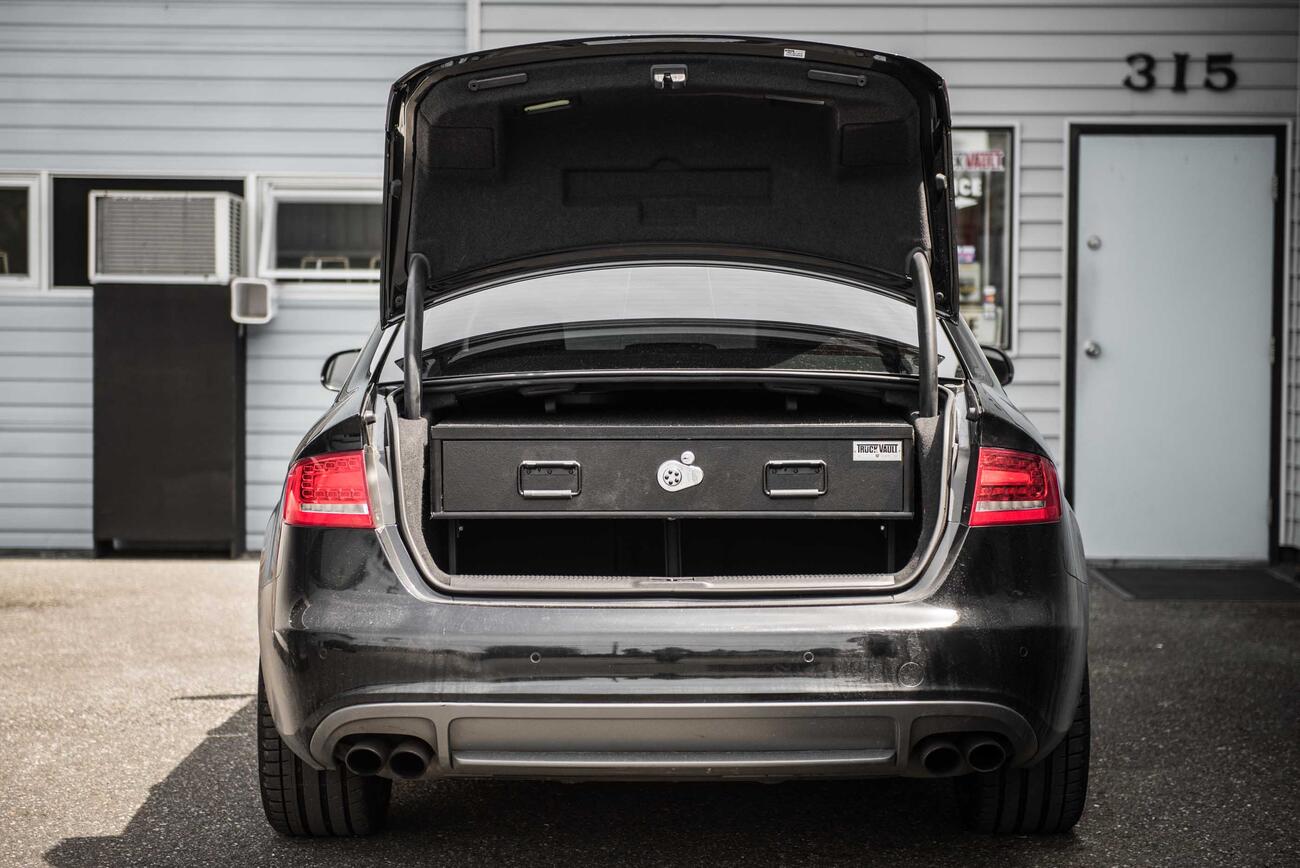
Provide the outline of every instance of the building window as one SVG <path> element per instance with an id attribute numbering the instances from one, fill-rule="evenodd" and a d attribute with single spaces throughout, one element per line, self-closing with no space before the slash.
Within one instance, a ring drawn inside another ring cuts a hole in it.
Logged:
<path id="1" fill-rule="evenodd" d="M 1011 305 L 1014 154 L 1014 130 L 1010 128 L 957 128 L 952 133 L 955 168 L 954 196 L 956 216 L 956 236 L 961 314 L 981 343 L 1005 348 L 1010 345 L 1011 325 Z"/>
<path id="2" fill-rule="evenodd" d="M 258 264 L 259 276 L 281 281 L 378 282 L 382 239 L 382 209 L 379 185 L 334 185 L 295 181 L 291 182 L 267 182 L 262 185 L 262 217 Z"/>
<path id="3" fill-rule="evenodd" d="M 35 176 L 0 176 L 0 287 L 33 288 L 39 284 L 39 257 L 38 180 Z"/>

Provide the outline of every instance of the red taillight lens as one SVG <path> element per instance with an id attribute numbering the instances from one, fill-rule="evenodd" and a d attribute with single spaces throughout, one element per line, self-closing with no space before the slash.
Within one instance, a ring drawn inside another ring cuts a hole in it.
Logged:
<path id="1" fill-rule="evenodd" d="M 1060 498 L 1055 468 L 1050 460 L 1040 455 L 999 448 L 980 448 L 974 495 L 969 524 L 975 526 L 1052 522 L 1060 519 Z"/>
<path id="2" fill-rule="evenodd" d="M 373 524 L 366 481 L 363 453 L 356 451 L 332 453 L 301 459 L 290 468 L 286 485 L 283 514 L 285 522 L 292 525 L 302 525 L 353 528 L 371 528 Z"/>

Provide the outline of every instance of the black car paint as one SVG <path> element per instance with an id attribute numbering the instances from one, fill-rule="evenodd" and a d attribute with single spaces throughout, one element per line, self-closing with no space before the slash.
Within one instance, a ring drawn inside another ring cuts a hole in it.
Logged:
<path id="1" fill-rule="evenodd" d="M 936 593 L 922 599 L 818 601 L 765 606 L 707 603 L 581 605 L 559 601 L 525 606 L 448 600 L 433 604 L 412 597 L 397 579 L 371 531 L 281 527 L 263 567 L 259 595 L 263 674 L 280 734 L 306 760 L 313 728 L 330 712 L 350 704 L 379 701 L 648 701 L 915 700 L 959 698 L 1000 703 L 1020 713 L 1035 730 L 1038 758 L 1047 754 L 1067 729 L 1079 683 L 1061 679 L 1062 672 L 1083 673 L 1087 590 L 1068 538 L 1075 531 L 1070 517 L 1059 524 L 970 529 L 947 567 L 947 578 Z M 919 687 L 900 682 L 900 668 L 909 661 L 923 666 Z M 772 685 L 761 693 L 731 686 L 751 684 L 760 678 Z"/>
<path id="2" fill-rule="evenodd" d="M 958 699 L 998 702 L 1023 715 L 1037 734 L 1037 757 L 1045 756 L 1067 730 L 1086 657 L 1087 576 L 1077 527 L 1068 506 L 1058 524 L 963 529 L 937 586 L 874 598 L 800 600 L 771 605 L 763 601 L 574 604 L 558 601 L 420 600 L 401 584 L 372 531 L 291 527 L 272 515 L 261 570 L 259 604 L 262 668 L 275 719 L 282 735 L 302 758 L 314 764 L 307 747 L 313 729 L 330 711 L 363 701 L 611 700 L 610 683 L 636 683 L 637 693 L 616 695 L 619 700 Z M 970 382 L 980 408 L 972 438 L 978 444 L 1047 454 L 1046 444 L 972 354 L 979 350 L 968 330 L 948 321 L 954 344 L 971 363 Z M 301 445 L 295 457 L 360 447 L 369 390 L 346 389 Z M 734 695 L 727 682 L 745 676 L 773 679 L 771 692 Z M 901 665 L 925 659 L 922 685 L 908 688 L 897 681 Z M 969 518 L 971 484 L 963 496 L 963 522 Z M 933 618 L 939 612 L 952 613 L 951 624 Z"/>
<path id="3" fill-rule="evenodd" d="M 332 712 L 350 705 L 378 702 L 609 702 L 613 701 L 958 700 L 998 703 L 1023 716 L 1035 733 L 1032 760 L 1048 755 L 1069 727 L 1086 664 L 1087 580 L 1077 526 L 1067 504 L 1058 523 L 959 529 L 933 579 L 890 594 L 771 599 L 480 599 L 446 596 L 429 584 L 416 593 L 394 567 L 376 531 L 287 527 L 276 510 L 270 519 L 258 586 L 261 667 L 276 728 L 297 756 L 319 768 L 309 748 L 314 728 Z M 301 441 L 292 458 L 385 445 L 369 442 L 387 387 L 374 382 L 385 354 L 396 352 L 394 317 L 400 312 L 403 271 L 390 246 L 385 255 L 382 317 L 338 399 Z M 968 519 L 979 447 L 1001 447 L 1049 455 L 1044 439 L 1006 396 L 972 334 L 951 312 L 956 293 L 948 292 L 937 315 L 962 360 L 970 443 L 961 521 Z M 391 230 L 400 223 L 400 166 L 393 163 L 394 125 L 390 123 L 386 199 Z M 422 76 L 423 67 L 395 85 L 389 120 L 395 122 L 403 87 Z M 933 85 L 937 112 L 947 119 L 946 98 L 940 82 Z M 495 53 L 450 60 L 491 67 Z M 899 674 L 908 663 L 921 664 L 921 681 Z M 733 50 L 789 43 L 750 40 Z"/>

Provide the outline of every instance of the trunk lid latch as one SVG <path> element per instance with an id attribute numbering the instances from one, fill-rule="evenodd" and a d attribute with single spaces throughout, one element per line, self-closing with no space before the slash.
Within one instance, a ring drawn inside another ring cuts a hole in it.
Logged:
<path id="1" fill-rule="evenodd" d="M 675 90 L 684 88 L 687 82 L 688 72 L 685 64 L 656 64 L 651 67 L 651 77 L 656 90 Z"/>

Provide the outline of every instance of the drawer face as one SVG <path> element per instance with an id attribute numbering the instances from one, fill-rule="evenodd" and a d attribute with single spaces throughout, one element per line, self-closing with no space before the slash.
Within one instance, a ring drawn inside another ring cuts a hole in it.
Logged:
<path id="1" fill-rule="evenodd" d="M 435 441 L 440 486 L 434 512 L 445 515 L 495 513 L 622 513 L 635 514 L 830 513 L 892 517 L 911 516 L 913 440 L 892 435 L 875 438 L 862 435 L 832 439 L 773 439 L 449 440 Z"/>

